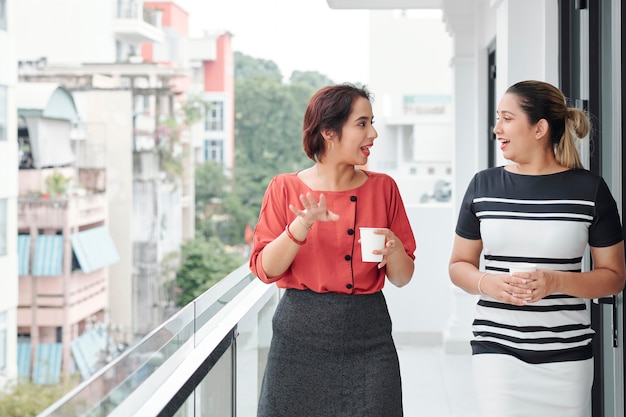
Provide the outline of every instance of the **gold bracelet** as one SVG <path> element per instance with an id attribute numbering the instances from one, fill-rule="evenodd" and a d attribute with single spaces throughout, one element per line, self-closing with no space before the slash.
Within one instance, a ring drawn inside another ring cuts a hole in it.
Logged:
<path id="1" fill-rule="evenodd" d="M 301 241 L 296 239 L 292 234 L 289 229 L 289 225 L 287 225 L 285 229 L 286 233 L 290 240 L 291 240 L 298 245 L 302 246 L 303 245 L 306 243 L 306 237 L 305 239 Z"/>
<path id="2" fill-rule="evenodd" d="M 483 273 L 480 277 L 478 281 L 478 285 L 477 286 L 478 290 L 481 295 L 486 295 L 481 289 L 481 285 L 483 278 L 489 273 Z"/>

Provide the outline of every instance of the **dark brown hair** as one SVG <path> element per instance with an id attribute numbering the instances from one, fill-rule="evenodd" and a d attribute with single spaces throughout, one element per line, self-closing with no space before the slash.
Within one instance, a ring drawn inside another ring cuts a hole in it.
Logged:
<path id="1" fill-rule="evenodd" d="M 359 87 L 349 83 L 333 85 L 324 87 L 317 91 L 310 99 L 304 115 L 303 124 L 303 148 L 307 156 L 312 160 L 316 162 L 322 158 L 326 150 L 324 139 L 321 132 L 328 130 L 334 131 L 341 138 L 342 128 L 352 111 L 354 102 L 357 98 L 362 97 L 372 101 L 372 96 L 365 86 Z"/>
<path id="2" fill-rule="evenodd" d="M 566 98 L 560 90 L 549 83 L 531 80 L 516 83 L 507 89 L 507 93 L 515 94 L 519 99 L 520 106 L 528 118 L 531 124 L 536 124 L 540 119 L 545 119 L 549 126 L 550 140 L 555 152 L 555 158 L 559 164 L 572 168 L 582 168 L 583 166 L 573 138 L 583 139 L 589 132 L 590 128 L 589 119 L 585 113 L 576 108 L 568 107 Z"/>

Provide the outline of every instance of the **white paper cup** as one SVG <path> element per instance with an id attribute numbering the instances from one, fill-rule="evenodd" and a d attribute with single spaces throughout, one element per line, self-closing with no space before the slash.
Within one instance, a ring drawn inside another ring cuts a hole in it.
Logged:
<path id="1" fill-rule="evenodd" d="M 509 267 L 509 273 L 522 272 L 532 272 L 536 271 L 537 265 L 532 263 L 514 263 L 516 264 L 511 264 Z"/>
<path id="2" fill-rule="evenodd" d="M 364 262 L 382 262 L 383 254 L 373 254 L 371 251 L 383 249 L 385 244 L 385 235 L 381 234 L 375 234 L 374 231 L 380 228 L 360 227 L 361 250 L 362 260 Z"/>

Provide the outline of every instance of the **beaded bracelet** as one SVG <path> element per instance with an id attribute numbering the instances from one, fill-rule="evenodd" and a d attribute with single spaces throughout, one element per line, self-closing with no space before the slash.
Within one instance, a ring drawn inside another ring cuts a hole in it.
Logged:
<path id="1" fill-rule="evenodd" d="M 298 245 L 302 246 L 303 245 L 306 243 L 306 237 L 305 239 L 301 241 L 296 239 L 292 234 L 289 229 L 289 225 L 287 225 L 285 229 L 286 233 L 290 240 L 291 240 Z"/>

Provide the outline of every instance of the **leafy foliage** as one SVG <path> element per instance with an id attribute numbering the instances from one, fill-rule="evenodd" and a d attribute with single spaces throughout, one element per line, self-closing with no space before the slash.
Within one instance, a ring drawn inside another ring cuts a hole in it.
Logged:
<path id="1" fill-rule="evenodd" d="M 228 252 L 222 243 L 216 237 L 212 237 L 207 240 L 202 238 L 191 240 L 184 245 L 182 251 L 182 264 L 177 273 L 177 285 L 179 293 L 177 299 L 177 305 L 183 306 L 189 303 L 242 264 L 246 260 L 237 254 Z"/>
<path id="2" fill-rule="evenodd" d="M 180 143 L 180 135 L 181 127 L 178 121 L 174 118 L 169 118 L 158 126 L 155 132 L 156 144 L 156 148 L 159 155 L 161 168 L 170 179 L 178 178 L 182 177 L 184 169 L 183 165 L 182 150 Z"/>
<path id="3" fill-rule="evenodd" d="M 210 103 L 208 103 L 199 96 L 197 95 L 191 95 L 184 103 L 183 110 L 185 117 L 185 124 L 190 125 L 201 120 L 203 115 L 210 107 Z"/>
<path id="4" fill-rule="evenodd" d="M 195 169 L 195 185 L 196 207 L 196 212 L 199 218 L 204 218 L 201 214 L 205 212 L 207 204 L 221 201 L 230 186 L 230 181 L 224 174 L 221 166 L 211 161 L 208 161 L 200 165 L 197 165 Z"/>
<path id="5" fill-rule="evenodd" d="M 238 80 L 235 85 L 235 163 L 234 176 L 235 180 L 234 193 L 243 205 L 245 215 L 250 219 L 258 215 L 264 191 L 272 177 L 282 172 L 292 172 L 305 168 L 312 163 L 302 151 L 302 117 L 308 99 L 315 89 L 305 84 L 286 85 L 271 79 L 256 79 Z"/>
<path id="6" fill-rule="evenodd" d="M 38 385 L 28 381 L 19 382 L 3 387 L 3 391 L 0 395 L 0 416 L 7 417 L 33 417 L 37 415 L 47 408 L 77 385 L 77 378 L 65 378 L 60 384 L 50 385 Z"/>
<path id="7" fill-rule="evenodd" d="M 46 177 L 45 181 L 47 194 L 52 197 L 57 197 L 61 195 L 65 194 L 71 182 L 71 178 L 64 176 L 62 172 L 55 170 L 54 169 L 53 173 Z"/>
<path id="8" fill-rule="evenodd" d="M 279 83 L 282 81 L 282 75 L 280 70 L 276 63 L 270 60 L 258 59 L 239 52 L 234 53 L 235 80 L 244 79 L 254 79 L 258 78 L 267 79 L 271 79 Z"/>
<path id="9" fill-rule="evenodd" d="M 316 90 L 328 85 L 335 84 L 331 79 L 324 75 L 314 71 L 294 71 L 291 76 L 290 79 L 291 84 L 304 84 L 309 86 Z"/>

